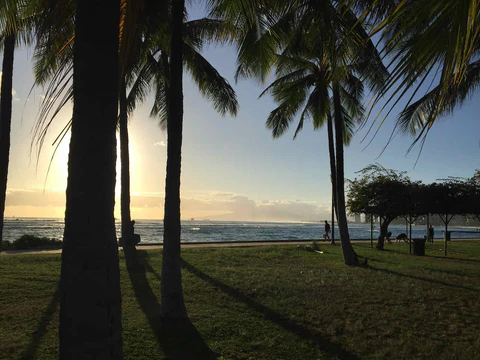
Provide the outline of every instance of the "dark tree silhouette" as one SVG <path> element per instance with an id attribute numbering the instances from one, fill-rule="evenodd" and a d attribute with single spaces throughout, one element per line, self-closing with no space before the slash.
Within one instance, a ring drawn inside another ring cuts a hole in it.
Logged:
<path id="1" fill-rule="evenodd" d="M 16 36 L 13 32 L 5 37 L 4 42 L 4 49 L 2 69 L 1 91 L 0 108 L 0 209 L 1 213 L 0 220 L 0 252 L 3 237 L 4 215 L 6 196 L 9 160 L 11 123 L 12 115 L 12 100 L 14 56 Z"/>
<path id="2" fill-rule="evenodd" d="M 74 101 L 67 183 L 65 225 L 60 286 L 60 359 L 122 359 L 121 306 L 118 253 L 113 212 L 114 204 L 117 111 L 118 107 L 118 76 L 119 0 L 77 0 L 73 65 L 74 69 L 73 81 Z"/>
<path id="3" fill-rule="evenodd" d="M 167 159 L 164 224 L 163 254 L 161 284 L 161 313 L 164 318 L 186 318 L 187 314 L 184 302 L 181 278 L 180 237 L 181 233 L 180 210 L 180 184 L 183 117 L 183 90 L 182 86 L 183 74 L 183 36 L 184 0 L 172 0 L 172 16 L 171 25 L 172 33 L 171 40 L 170 83 L 168 101 L 167 140 Z"/>

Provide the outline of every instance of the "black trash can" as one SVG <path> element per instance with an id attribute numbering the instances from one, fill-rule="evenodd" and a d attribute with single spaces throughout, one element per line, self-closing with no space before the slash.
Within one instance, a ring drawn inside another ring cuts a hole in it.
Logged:
<path id="1" fill-rule="evenodd" d="M 425 239 L 415 238 L 417 239 L 413 239 L 413 254 L 419 256 L 425 256 Z"/>

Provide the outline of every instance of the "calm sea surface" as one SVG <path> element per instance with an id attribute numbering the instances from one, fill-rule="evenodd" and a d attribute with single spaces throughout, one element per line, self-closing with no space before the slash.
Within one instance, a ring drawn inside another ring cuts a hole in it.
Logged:
<path id="1" fill-rule="evenodd" d="M 220 242 L 253 241 L 293 240 L 306 239 L 320 239 L 323 232 L 323 223 L 311 223 L 241 222 L 209 221 L 182 221 L 182 242 Z M 13 241 L 25 234 L 30 234 L 52 238 L 63 239 L 64 219 L 24 218 L 14 219 L 6 218 L 4 228 L 4 240 Z M 136 220 L 135 230 L 141 237 L 142 243 L 161 243 L 163 239 L 163 220 Z M 348 225 L 351 239 L 370 239 L 370 224 L 352 224 Z M 478 230 L 473 228 L 448 227 L 452 232 L 452 238 L 480 238 L 480 233 L 472 233 L 466 232 Z M 412 231 L 412 238 L 422 238 L 426 233 L 425 226 L 413 226 Z M 404 225 L 391 225 L 389 229 L 394 237 L 400 233 L 407 231 Z M 442 227 L 435 227 L 435 238 L 443 238 Z M 117 237 L 120 237 L 120 221 L 116 222 Z M 373 238 L 378 237 L 378 226 L 373 233 Z M 335 236 L 338 240 L 338 230 L 335 226 Z"/>

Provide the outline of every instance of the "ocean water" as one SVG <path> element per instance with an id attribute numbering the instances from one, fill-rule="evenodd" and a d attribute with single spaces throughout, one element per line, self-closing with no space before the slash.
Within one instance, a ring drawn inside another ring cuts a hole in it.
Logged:
<path id="1" fill-rule="evenodd" d="M 181 237 L 183 243 L 205 242 L 267 241 L 312 239 L 321 239 L 323 232 L 324 223 L 242 222 L 208 221 L 192 221 L 182 221 L 182 232 Z M 4 240 L 13 241 L 25 234 L 30 234 L 52 238 L 63 239 L 64 219 L 24 218 L 14 219 L 6 218 L 4 226 Z M 141 243 L 163 243 L 163 220 L 136 220 L 135 232 L 141 236 Z M 350 223 L 349 230 L 351 239 L 370 240 L 370 224 Z M 478 229 L 459 227 L 449 227 L 449 231 L 453 231 L 452 238 L 480 238 L 480 232 L 472 233 Z M 412 226 L 412 238 L 423 238 L 426 234 L 426 226 Z M 391 225 L 388 230 L 392 232 L 393 239 L 396 235 L 406 231 L 405 225 Z M 437 226 L 435 230 L 435 238 L 443 238 L 443 227 Z M 117 237 L 120 237 L 120 221 L 116 222 Z M 378 236 L 378 227 L 376 227 L 372 235 L 375 240 Z M 339 238 L 338 230 L 335 225 L 335 238 Z"/>

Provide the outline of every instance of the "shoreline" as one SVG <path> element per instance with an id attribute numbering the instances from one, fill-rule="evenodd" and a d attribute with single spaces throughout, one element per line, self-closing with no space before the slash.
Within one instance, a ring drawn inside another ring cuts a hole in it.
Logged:
<path id="1" fill-rule="evenodd" d="M 320 245 L 330 245 L 331 242 L 318 239 L 302 239 L 298 240 L 283 240 L 261 241 L 254 240 L 242 241 L 206 242 L 199 242 L 181 243 L 181 249 L 192 248 L 203 248 L 226 247 L 250 247 L 276 245 L 303 245 L 309 243 L 316 242 Z M 60 254 L 63 249 L 58 249 L 36 248 L 38 249 L 14 250 L 1 251 L 0 255 L 34 254 Z M 153 243 L 155 244 L 139 244 L 136 246 L 137 250 L 154 250 L 163 248 L 163 244 Z M 453 238 L 449 241 L 480 241 L 480 238 Z M 370 239 L 351 239 L 351 243 L 363 243 L 370 242 Z M 443 243 L 443 238 L 438 238 L 433 241 L 439 243 Z M 336 245 L 341 246 L 339 239 L 336 239 Z M 119 251 L 123 251 L 123 247 L 119 246 Z M 375 244 L 376 239 L 372 240 Z M 392 241 L 392 245 L 396 242 Z M 390 245 L 387 242 L 386 245 Z"/>

